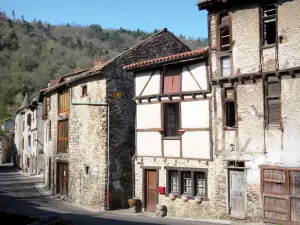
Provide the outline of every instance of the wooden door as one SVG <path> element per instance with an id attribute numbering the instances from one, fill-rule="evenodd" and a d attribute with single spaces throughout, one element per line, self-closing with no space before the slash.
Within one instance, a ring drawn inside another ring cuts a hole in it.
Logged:
<path id="1" fill-rule="evenodd" d="M 67 195 L 68 193 L 68 164 L 66 163 L 57 163 L 57 194 L 63 195 Z"/>
<path id="2" fill-rule="evenodd" d="M 244 219 L 245 217 L 245 174 L 243 170 L 240 171 L 236 170 L 229 170 L 229 203 L 230 215 L 237 218 Z"/>
<path id="3" fill-rule="evenodd" d="M 158 197 L 157 194 L 157 174 L 156 170 L 146 170 L 145 173 L 146 177 L 145 182 L 146 191 L 145 189 L 146 203 L 146 210 L 149 211 L 154 212 L 156 211 L 157 197 Z"/>
<path id="4" fill-rule="evenodd" d="M 289 171 L 290 175 L 290 195 L 291 213 L 290 211 L 291 218 L 291 222 L 300 224 L 300 171 Z"/>
<path id="5" fill-rule="evenodd" d="M 48 167 L 48 188 L 50 191 L 51 187 L 51 158 L 49 158 Z"/>

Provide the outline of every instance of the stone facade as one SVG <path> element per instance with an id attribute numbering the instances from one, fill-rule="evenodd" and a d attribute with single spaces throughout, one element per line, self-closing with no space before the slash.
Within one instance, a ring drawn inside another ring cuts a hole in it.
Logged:
<path id="1" fill-rule="evenodd" d="M 124 74 L 123 65 L 159 56 L 164 56 L 190 50 L 172 34 L 166 30 L 164 30 L 125 52 L 118 57 L 105 64 L 101 71 L 92 76 L 85 76 L 77 73 L 72 79 L 82 76 L 78 81 L 70 82 L 67 87 L 62 85 L 61 89 L 66 88 L 70 90 L 71 96 L 70 110 L 67 116 L 69 120 L 69 148 L 67 154 L 57 154 L 57 123 L 61 119 L 58 114 L 57 102 L 58 96 L 56 86 L 50 87 L 43 97 L 51 98 L 50 102 L 51 106 L 47 116 L 45 133 L 49 132 L 49 125 L 51 120 L 51 140 L 45 136 L 45 147 L 46 163 L 45 180 L 46 186 L 50 186 L 53 193 L 57 193 L 57 162 L 64 162 L 68 164 L 68 192 L 67 197 L 70 201 L 98 210 L 104 210 L 107 206 L 106 202 L 107 180 L 107 132 L 108 120 L 107 106 L 83 105 L 87 103 L 108 103 L 110 107 L 110 137 L 110 208 L 122 208 L 127 206 L 127 201 L 132 195 L 132 168 L 131 164 L 134 153 L 135 137 L 134 133 L 135 115 L 135 106 L 132 100 L 134 95 L 134 81 L 133 74 Z M 122 92 L 123 96 L 119 99 L 113 99 L 112 94 L 117 91 Z M 82 85 L 87 85 L 87 96 L 81 97 Z M 51 168 L 51 174 L 49 178 L 49 168 Z M 51 166 L 48 165 L 51 158 Z M 79 105 L 74 103 L 83 103 Z"/>

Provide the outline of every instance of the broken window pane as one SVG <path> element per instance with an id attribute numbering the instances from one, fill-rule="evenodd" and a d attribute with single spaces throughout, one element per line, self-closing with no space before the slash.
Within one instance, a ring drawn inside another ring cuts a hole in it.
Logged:
<path id="1" fill-rule="evenodd" d="M 264 16 L 275 16 L 276 14 L 276 8 L 275 4 L 268 4 L 270 5 L 265 5 L 264 8 Z"/>
<path id="2" fill-rule="evenodd" d="M 229 76 L 231 73 L 230 61 L 230 57 L 228 56 L 224 57 L 222 57 L 221 60 L 221 73 L 223 74 L 220 74 L 224 77 L 225 76 Z"/>
<path id="3" fill-rule="evenodd" d="M 226 127 L 235 127 L 235 103 L 233 102 L 226 102 Z"/>

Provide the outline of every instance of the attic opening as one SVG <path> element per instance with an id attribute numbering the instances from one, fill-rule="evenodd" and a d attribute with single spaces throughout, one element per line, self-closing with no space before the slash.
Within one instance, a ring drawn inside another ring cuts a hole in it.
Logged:
<path id="1" fill-rule="evenodd" d="M 268 4 L 264 5 L 263 10 L 263 37 L 264 45 L 274 44 L 276 43 L 277 27 L 277 10 L 275 2 L 274 3 Z"/>

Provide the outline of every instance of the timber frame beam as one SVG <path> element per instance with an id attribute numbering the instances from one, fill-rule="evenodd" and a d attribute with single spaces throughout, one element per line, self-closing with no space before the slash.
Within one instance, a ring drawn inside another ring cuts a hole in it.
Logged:
<path id="1" fill-rule="evenodd" d="M 231 83 L 232 86 L 234 86 L 234 83 L 238 83 L 242 84 L 250 82 L 249 81 L 254 83 L 259 79 L 266 79 L 267 77 L 274 76 L 288 78 L 300 78 L 300 67 L 295 67 L 297 68 L 286 69 L 288 70 L 273 71 L 257 73 L 246 74 L 230 76 L 223 77 L 210 79 L 212 86 L 219 85 L 222 87 L 225 84 Z"/>

